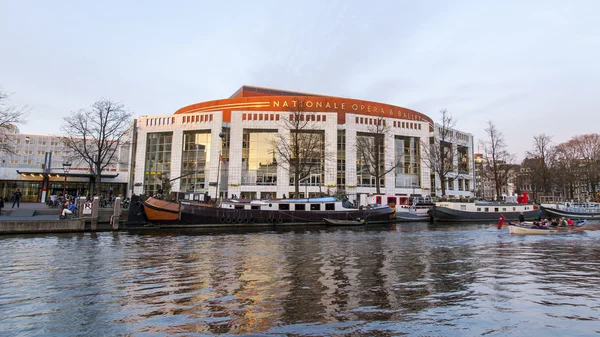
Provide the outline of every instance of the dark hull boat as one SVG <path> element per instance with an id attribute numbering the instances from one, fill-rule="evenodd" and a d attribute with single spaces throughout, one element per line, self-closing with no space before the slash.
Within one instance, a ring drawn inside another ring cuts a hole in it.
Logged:
<path id="1" fill-rule="evenodd" d="M 561 217 L 573 219 L 600 220 L 600 204 L 596 203 L 564 203 L 562 204 L 544 204 L 540 205 L 540 209 L 550 218 L 561 218 Z"/>
<path id="2" fill-rule="evenodd" d="M 233 224 L 240 225 L 255 224 L 324 224 L 324 219 L 339 220 L 350 220 L 363 219 L 369 223 L 383 223 L 392 221 L 396 218 L 393 209 L 388 206 L 358 209 L 344 207 L 343 202 L 334 198 L 286 199 L 245 201 L 233 200 L 228 200 L 217 206 L 213 205 L 191 202 L 170 202 L 148 197 L 140 196 L 137 207 L 132 203 L 133 214 L 130 213 L 130 223 L 139 225 L 143 222 L 147 224 L 172 226 L 210 225 Z"/>

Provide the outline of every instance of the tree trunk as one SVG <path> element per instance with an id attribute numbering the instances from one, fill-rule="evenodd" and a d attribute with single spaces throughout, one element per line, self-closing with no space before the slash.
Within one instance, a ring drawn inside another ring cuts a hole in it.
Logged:
<path id="1" fill-rule="evenodd" d="M 97 168 L 96 169 L 95 176 L 96 190 L 95 192 L 98 197 L 100 196 L 101 190 L 101 169 L 99 165 L 95 167 Z"/>
<path id="2" fill-rule="evenodd" d="M 444 176 L 440 175 L 441 192 L 442 193 L 441 196 L 445 196 L 446 192 L 446 180 Z"/>

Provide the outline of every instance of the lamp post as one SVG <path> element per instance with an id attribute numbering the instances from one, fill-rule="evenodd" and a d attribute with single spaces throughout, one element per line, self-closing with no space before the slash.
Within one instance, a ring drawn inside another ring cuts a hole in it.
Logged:
<path id="1" fill-rule="evenodd" d="M 66 201 L 66 191 L 67 175 L 70 169 L 71 165 L 71 163 L 67 161 L 62 164 L 63 165 L 63 169 L 65 176 L 65 178 L 63 186 L 63 197 Z"/>
<path id="2" fill-rule="evenodd" d="M 225 136 L 225 134 L 222 129 L 222 131 L 219 134 L 221 141 L 218 161 L 219 159 L 218 166 L 217 176 L 216 187 L 216 195 L 215 197 L 217 201 L 218 202 L 220 198 L 219 193 L 219 178 L 221 173 L 220 173 L 222 157 L 222 140 Z"/>

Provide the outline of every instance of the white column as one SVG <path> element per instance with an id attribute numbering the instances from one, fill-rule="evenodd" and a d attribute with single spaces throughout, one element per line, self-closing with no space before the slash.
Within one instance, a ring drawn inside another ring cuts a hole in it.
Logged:
<path id="1" fill-rule="evenodd" d="M 174 128 L 171 149 L 171 159 L 170 180 L 181 176 L 182 157 L 183 143 L 183 130 Z M 177 179 L 173 181 L 172 180 L 171 191 L 178 192 L 180 191 L 180 179 Z"/>
<path id="2" fill-rule="evenodd" d="M 228 169 L 228 176 L 227 181 L 230 183 L 237 184 L 237 186 L 228 185 L 228 191 L 230 195 L 235 194 L 239 196 L 241 191 L 241 177 L 243 136 L 242 113 L 231 113 L 230 134 L 230 141 Z"/>
<path id="3" fill-rule="evenodd" d="M 131 145 L 136 147 L 136 154 L 134 159 L 135 161 L 135 171 L 134 180 L 133 193 L 139 195 L 144 192 L 144 179 L 145 163 L 146 155 L 147 135 L 147 131 L 143 129 L 140 122 L 137 136 L 137 140 L 136 144 Z"/>
<path id="4" fill-rule="evenodd" d="M 324 180 L 323 184 L 325 187 L 325 191 L 335 189 L 326 185 L 331 184 L 336 185 L 337 181 L 337 132 L 338 134 L 337 125 L 337 114 L 326 114 L 327 120 L 324 127 L 325 131 L 324 139 L 325 143 L 325 153 L 326 157 L 324 161 Z"/>
<path id="5" fill-rule="evenodd" d="M 281 165 L 289 165 L 286 163 L 284 164 L 280 158 L 277 158 L 279 164 L 277 166 L 277 197 L 282 197 L 284 193 L 288 198 L 291 190 L 293 192 L 293 186 L 290 186 L 289 182 L 290 178 L 288 170 L 284 169 Z M 289 143 L 290 139 L 290 130 L 284 127 L 280 127 L 278 130 L 278 137 L 283 141 Z M 288 115 L 282 113 L 280 116 L 282 118 L 287 118 Z M 285 122 L 281 121 L 280 123 L 282 124 Z"/>
<path id="6" fill-rule="evenodd" d="M 384 135 L 384 170 L 388 170 L 396 164 L 395 151 L 395 134 L 391 134 L 386 137 Z M 385 194 L 389 194 L 391 195 L 395 194 L 395 174 L 397 170 L 393 169 L 385 175 L 384 184 L 383 188 L 381 192 Z M 386 126 L 394 122 L 389 120 L 385 120 Z"/>

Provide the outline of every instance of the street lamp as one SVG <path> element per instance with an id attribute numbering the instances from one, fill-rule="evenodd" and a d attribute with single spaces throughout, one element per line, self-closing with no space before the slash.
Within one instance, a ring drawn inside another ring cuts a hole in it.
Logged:
<path id="1" fill-rule="evenodd" d="M 69 172 L 71 165 L 71 163 L 67 161 L 62 164 L 63 165 L 63 169 L 65 176 L 65 178 L 63 186 L 63 197 L 66 201 L 66 191 L 67 175 Z"/>
<path id="2" fill-rule="evenodd" d="M 225 134 L 223 130 L 219 133 L 219 137 L 221 138 L 221 144 L 219 152 L 219 157 L 217 178 L 216 185 L 216 198 L 217 202 L 218 202 L 220 198 L 219 193 L 219 178 L 221 174 L 220 172 L 221 168 L 222 154 L 222 140 L 225 136 Z"/>

